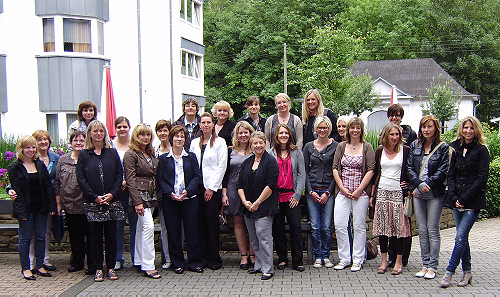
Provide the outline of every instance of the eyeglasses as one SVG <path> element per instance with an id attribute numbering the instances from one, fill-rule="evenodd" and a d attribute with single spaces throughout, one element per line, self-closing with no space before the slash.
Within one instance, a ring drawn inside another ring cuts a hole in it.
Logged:
<path id="1" fill-rule="evenodd" d="M 318 130 L 322 130 L 323 132 L 323 130 L 327 130 L 330 128 L 326 127 L 319 127 L 315 128 Z"/>

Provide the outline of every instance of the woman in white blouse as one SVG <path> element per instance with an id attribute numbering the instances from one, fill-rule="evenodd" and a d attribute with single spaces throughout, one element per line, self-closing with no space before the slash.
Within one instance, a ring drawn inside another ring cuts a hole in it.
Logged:
<path id="1" fill-rule="evenodd" d="M 225 172 L 227 164 L 227 146 L 225 140 L 217 136 L 215 132 L 213 116 L 209 113 L 205 112 L 200 116 L 200 124 L 201 132 L 200 137 L 196 138 L 191 142 L 190 151 L 196 154 L 202 173 L 202 182 L 203 188 L 198 197 L 199 205 L 199 235 L 203 266 L 216 270 L 222 268 L 222 261 L 219 254 L 219 233 L 220 229 L 219 218 L 219 214 L 222 204 L 222 182 Z"/>

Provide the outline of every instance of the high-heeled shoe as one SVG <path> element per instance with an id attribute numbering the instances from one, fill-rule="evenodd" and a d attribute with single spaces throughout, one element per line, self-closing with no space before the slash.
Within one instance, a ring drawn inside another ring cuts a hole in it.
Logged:
<path id="1" fill-rule="evenodd" d="M 249 254 L 249 261 L 252 266 L 256 265 L 255 264 L 255 261 L 251 261 L 251 257 L 254 257 L 255 260 L 255 255 Z"/>
<path id="2" fill-rule="evenodd" d="M 464 274 L 462 278 L 457 284 L 458 287 L 463 287 L 469 285 L 467 284 L 471 284 L 472 278 L 472 273 L 470 272 L 468 272 Z"/>
<path id="3" fill-rule="evenodd" d="M 23 275 L 24 279 L 29 280 L 36 280 L 35 274 L 34 276 L 33 274 L 30 276 L 26 276 L 24 273 L 24 271 L 21 271 L 22 275 Z"/>
<path id="4" fill-rule="evenodd" d="M 38 269 L 36 269 L 36 274 L 37 274 L 44 277 L 52 277 L 52 274 L 48 272 L 42 272 Z"/>
<path id="5" fill-rule="evenodd" d="M 241 256 L 242 258 L 240 261 L 240 269 L 244 270 L 248 270 L 249 266 L 249 254 L 243 255 L 242 253 Z M 241 263 L 241 262 L 242 259 L 243 260 L 243 257 L 247 257 L 247 263 Z"/>

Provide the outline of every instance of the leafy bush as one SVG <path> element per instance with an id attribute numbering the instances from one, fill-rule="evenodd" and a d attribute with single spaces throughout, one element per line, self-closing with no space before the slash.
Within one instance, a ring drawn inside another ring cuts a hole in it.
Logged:
<path id="1" fill-rule="evenodd" d="M 379 144 L 379 136 L 381 132 L 381 131 L 376 130 L 372 130 L 372 131 L 365 132 L 365 135 L 364 140 L 372 144 L 374 150 L 376 150 Z"/>
<path id="2" fill-rule="evenodd" d="M 487 208 L 481 212 L 480 218 L 487 218 L 500 216 L 500 157 L 498 157 L 490 163 L 490 167 L 489 178 L 485 189 Z"/>
<path id="3" fill-rule="evenodd" d="M 493 131 L 486 140 L 487 144 L 490 154 L 490 156 L 492 160 L 497 158 L 500 157 L 500 136 L 497 131 Z"/>

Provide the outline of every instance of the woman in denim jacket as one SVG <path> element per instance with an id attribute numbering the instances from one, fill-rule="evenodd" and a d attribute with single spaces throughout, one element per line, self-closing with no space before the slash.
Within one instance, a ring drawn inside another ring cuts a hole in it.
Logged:
<path id="1" fill-rule="evenodd" d="M 409 188 L 412 191 L 415 211 L 419 232 L 421 255 L 423 267 L 415 276 L 430 279 L 435 278 L 435 272 L 438 266 L 440 246 L 440 220 L 444 197 L 446 193 L 446 187 L 444 183 L 447 175 L 448 159 L 448 145 L 440 140 L 440 127 L 438 119 L 432 115 L 427 115 L 421 118 L 418 135 L 418 139 L 413 142 L 410 147 L 410 153 L 408 159 L 408 175 L 410 183 Z"/>

